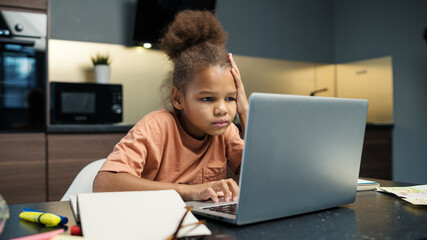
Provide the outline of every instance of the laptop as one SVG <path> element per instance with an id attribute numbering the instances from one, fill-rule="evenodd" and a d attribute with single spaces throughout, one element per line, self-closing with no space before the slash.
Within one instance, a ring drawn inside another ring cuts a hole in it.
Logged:
<path id="1" fill-rule="evenodd" d="M 253 93 L 249 99 L 249 108 L 245 138 L 245 145 L 242 157 L 241 170 L 239 180 L 239 198 L 237 202 L 227 202 L 197 201 L 185 202 L 189 206 L 193 206 L 193 213 L 238 225 L 242 225 L 269 220 L 297 215 L 320 210 L 327 209 L 354 202 L 356 195 L 357 184 L 364 138 L 368 105 L 368 100 L 319 97 L 261 93 Z"/>

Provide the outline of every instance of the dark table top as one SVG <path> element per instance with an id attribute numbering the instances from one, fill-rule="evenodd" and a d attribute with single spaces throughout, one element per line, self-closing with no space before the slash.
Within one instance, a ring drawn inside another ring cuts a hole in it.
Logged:
<path id="1" fill-rule="evenodd" d="M 423 239 L 427 238 L 427 206 L 416 206 L 406 202 L 393 195 L 371 191 L 358 192 L 354 203 L 326 210 L 260 223 L 243 226 L 236 226 L 207 219 L 207 226 L 214 234 L 204 239 Z M 69 235 L 69 228 L 76 224 L 68 202 L 54 202 L 10 205 L 10 218 L 6 224 L 4 232 L 0 235 L 0 239 L 7 239 L 52 230 L 37 224 L 20 220 L 18 216 L 20 211 L 26 207 L 54 213 L 69 217 L 69 222 L 65 227 Z M 402 183 L 382 180 L 378 180 L 382 186 L 407 186 L 412 184 Z"/>

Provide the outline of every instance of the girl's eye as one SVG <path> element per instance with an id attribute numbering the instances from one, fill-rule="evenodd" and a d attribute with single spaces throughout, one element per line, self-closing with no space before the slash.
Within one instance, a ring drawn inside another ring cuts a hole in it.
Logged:
<path id="1" fill-rule="evenodd" d="M 228 101 L 235 101 L 236 99 L 232 97 L 229 97 L 225 99 Z"/>
<path id="2" fill-rule="evenodd" d="M 211 97 L 205 97 L 200 100 L 204 101 L 213 101 L 213 98 Z"/>

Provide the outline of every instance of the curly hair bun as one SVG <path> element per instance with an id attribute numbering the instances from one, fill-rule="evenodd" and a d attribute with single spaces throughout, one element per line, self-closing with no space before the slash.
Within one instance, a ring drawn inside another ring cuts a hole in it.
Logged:
<path id="1" fill-rule="evenodd" d="M 184 50 L 200 44 L 207 43 L 222 47 L 225 47 L 227 39 L 227 34 L 223 29 L 220 23 L 212 12 L 206 11 L 185 10 L 180 12 L 175 16 L 175 20 L 167 27 L 164 37 L 160 41 L 160 46 L 172 60 L 177 58 Z"/>

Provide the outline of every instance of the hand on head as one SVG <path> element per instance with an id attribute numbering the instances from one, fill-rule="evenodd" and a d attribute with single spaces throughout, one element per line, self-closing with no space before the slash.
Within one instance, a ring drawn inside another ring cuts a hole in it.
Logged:
<path id="1" fill-rule="evenodd" d="M 236 85 L 237 93 L 236 103 L 237 107 L 237 112 L 239 116 L 243 133 L 244 133 L 245 129 L 247 113 L 249 108 L 249 104 L 246 95 L 243 83 L 241 77 L 240 72 L 235 62 L 231 53 L 229 53 L 228 56 L 229 61 L 232 67 L 231 70 L 230 70 L 233 76 Z"/>
<path id="2" fill-rule="evenodd" d="M 235 62 L 231 53 L 229 53 L 228 56 L 230 63 L 232 67 L 231 72 L 234 78 L 237 90 L 237 100 L 236 98 L 237 106 L 237 112 L 240 113 L 247 110 L 248 106 L 248 103 L 243 83 L 241 77 L 240 72 Z"/>

